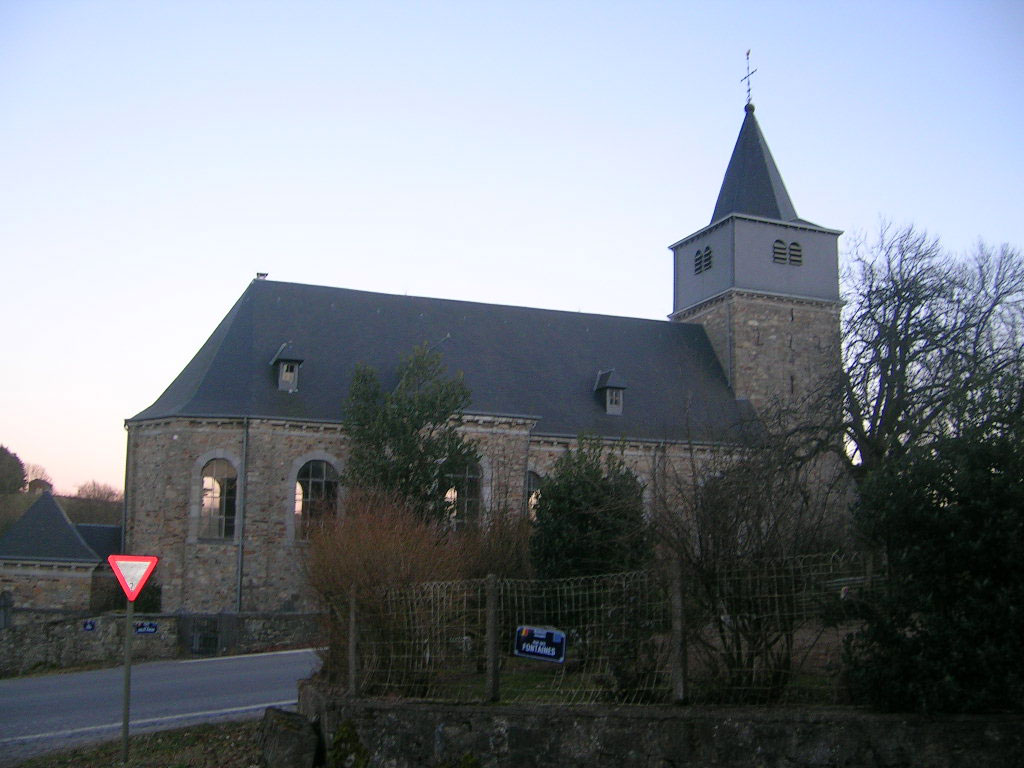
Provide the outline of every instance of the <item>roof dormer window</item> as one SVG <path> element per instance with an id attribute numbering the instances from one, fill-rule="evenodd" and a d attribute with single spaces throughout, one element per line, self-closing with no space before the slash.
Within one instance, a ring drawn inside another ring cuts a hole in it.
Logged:
<path id="1" fill-rule="evenodd" d="M 593 389 L 602 398 L 606 415 L 622 415 L 623 409 L 623 394 L 626 387 L 625 380 L 614 369 L 599 372 Z"/>
<path id="2" fill-rule="evenodd" d="M 298 390 L 298 379 L 299 363 L 292 361 L 281 361 L 279 364 L 278 388 L 283 391 L 294 392 Z"/>
<path id="3" fill-rule="evenodd" d="M 303 361 L 295 352 L 290 341 L 281 344 L 277 352 L 271 361 L 271 365 L 277 367 L 277 381 L 279 390 L 290 393 L 297 392 L 299 383 L 299 370 Z"/>
<path id="4" fill-rule="evenodd" d="M 613 415 L 622 415 L 622 390 L 615 388 L 608 388 L 605 390 L 606 398 L 606 413 Z"/>

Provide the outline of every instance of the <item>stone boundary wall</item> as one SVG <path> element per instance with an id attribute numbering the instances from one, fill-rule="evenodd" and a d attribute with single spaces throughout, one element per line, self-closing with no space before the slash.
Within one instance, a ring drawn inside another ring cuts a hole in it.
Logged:
<path id="1" fill-rule="evenodd" d="M 470 754 L 482 768 L 699 768 L 822 768 L 826 766 L 868 768 L 965 768 L 1024 765 L 1024 715 L 929 717 L 873 714 L 850 708 L 800 709 L 728 709 L 654 706 L 458 705 L 349 700 L 341 692 L 304 680 L 299 689 L 299 712 L 319 725 L 329 751 L 339 724 L 353 727 L 359 743 L 340 745 L 347 749 L 366 748 L 370 765 L 397 768 L 457 763 Z"/>
<path id="2" fill-rule="evenodd" d="M 107 613 L 100 615 L 46 611 L 15 610 L 13 625 L 0 630 L 0 678 L 35 672 L 87 665 L 118 665 L 123 659 L 125 613 Z M 218 653 L 246 653 L 286 648 L 307 647 L 316 643 L 317 614 L 222 614 L 216 617 L 222 625 L 230 625 L 232 631 L 225 633 L 226 641 L 218 649 Z M 133 632 L 132 659 L 139 662 L 191 656 L 190 638 L 182 636 L 184 627 L 192 617 L 180 614 L 136 614 L 132 624 L 156 625 L 156 632 L 140 634 Z"/>
<path id="3" fill-rule="evenodd" d="M 47 670 L 86 665 L 120 664 L 123 659 L 124 614 L 58 616 L 42 613 L 26 617 L 27 612 L 17 611 L 15 625 L 0 631 L 0 678 Z M 179 645 L 176 616 L 136 614 L 133 622 L 156 622 L 157 633 L 133 635 L 132 662 L 177 657 Z"/>

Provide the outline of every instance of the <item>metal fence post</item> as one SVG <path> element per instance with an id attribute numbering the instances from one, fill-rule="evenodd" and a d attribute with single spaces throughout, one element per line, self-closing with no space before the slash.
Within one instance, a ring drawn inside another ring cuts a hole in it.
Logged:
<path id="1" fill-rule="evenodd" d="M 498 702 L 500 694 L 499 687 L 498 624 L 497 620 L 498 604 L 497 576 L 493 573 L 486 576 L 486 644 L 487 666 L 487 701 Z"/>
<path id="2" fill-rule="evenodd" d="M 671 649 L 672 697 L 674 703 L 684 703 L 687 697 L 688 677 L 688 659 L 685 617 L 683 607 L 682 580 L 680 563 L 678 559 L 672 559 L 670 567 L 670 585 L 672 638 Z"/>
<path id="3" fill-rule="evenodd" d="M 356 600 L 354 592 L 349 594 L 348 617 L 348 691 L 350 697 L 358 697 L 358 662 L 357 633 L 358 629 Z"/>

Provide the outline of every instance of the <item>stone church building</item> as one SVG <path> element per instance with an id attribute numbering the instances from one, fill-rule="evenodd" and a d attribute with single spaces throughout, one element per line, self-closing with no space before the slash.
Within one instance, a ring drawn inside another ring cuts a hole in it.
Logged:
<path id="1" fill-rule="evenodd" d="M 582 433 L 623 444 L 626 458 L 650 485 L 657 452 L 682 454 L 694 446 L 734 445 L 762 408 L 778 400 L 795 402 L 838 364 L 839 298 L 837 242 L 840 232 L 799 219 L 749 103 L 709 225 L 673 244 L 674 281 L 672 313 L 662 321 L 382 294 L 256 279 L 246 289 L 189 364 L 151 406 L 127 420 L 126 551 L 159 556 L 163 610 L 196 612 L 291 611 L 309 607 L 302 566 L 308 522 L 336 512 L 342 492 L 337 479 L 349 451 L 341 413 L 356 364 L 375 367 L 385 387 L 394 385 L 397 365 L 419 344 L 437 348 L 450 372 L 461 371 L 473 397 L 461 429 L 477 444 L 482 460 L 452 480 L 451 504 L 462 517 L 526 513 L 529 496 L 557 458 Z"/>

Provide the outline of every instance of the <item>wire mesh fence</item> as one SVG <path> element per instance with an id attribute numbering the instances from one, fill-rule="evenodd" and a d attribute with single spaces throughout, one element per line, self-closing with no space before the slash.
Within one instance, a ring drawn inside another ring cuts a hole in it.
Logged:
<path id="1" fill-rule="evenodd" d="M 350 600 L 347 611 L 338 610 L 330 622 L 325 667 L 356 696 L 409 698 L 466 702 L 483 701 L 576 703 L 730 703 L 833 702 L 838 696 L 842 636 L 856 628 L 846 607 L 869 597 L 880 581 L 868 556 L 826 555 L 688 569 L 676 567 L 582 578 L 543 580 L 484 579 L 423 584 Z M 523 626 L 558 629 L 565 635 L 565 659 L 555 662 L 515 656 L 516 631 Z"/>

